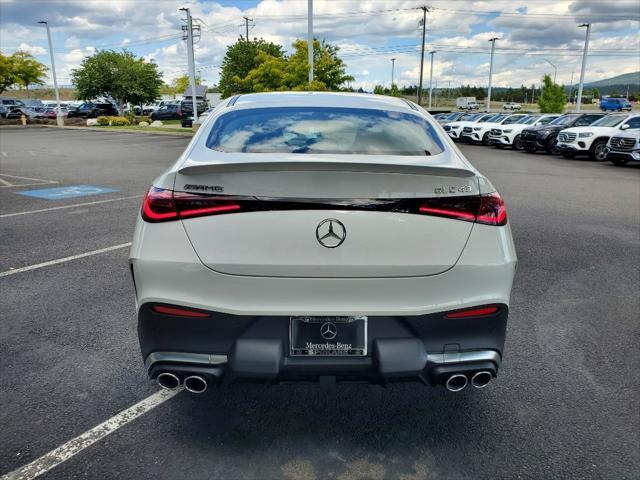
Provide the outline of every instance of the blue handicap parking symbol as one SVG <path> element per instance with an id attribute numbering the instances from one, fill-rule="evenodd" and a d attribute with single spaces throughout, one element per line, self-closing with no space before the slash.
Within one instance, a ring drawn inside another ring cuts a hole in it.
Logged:
<path id="1" fill-rule="evenodd" d="M 110 188 L 92 185 L 73 185 L 71 186 L 52 188 L 15 192 L 22 195 L 49 200 L 58 200 L 84 196 L 95 195 L 114 192 L 117 192 L 118 190 Z"/>

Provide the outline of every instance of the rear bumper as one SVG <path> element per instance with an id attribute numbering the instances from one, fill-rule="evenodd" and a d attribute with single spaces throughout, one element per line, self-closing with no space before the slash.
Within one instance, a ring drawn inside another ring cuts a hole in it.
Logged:
<path id="1" fill-rule="evenodd" d="M 180 318 L 155 313 L 146 305 L 139 310 L 139 336 L 146 369 L 150 378 L 155 378 L 161 371 L 206 373 L 208 369 L 215 369 L 228 379 L 260 379 L 270 381 L 317 381 L 324 377 L 333 377 L 339 381 L 365 381 L 380 383 L 396 380 L 420 380 L 435 384 L 442 383 L 442 376 L 452 372 L 488 369 L 495 374 L 500 365 L 505 338 L 508 308 L 501 304 L 498 312 L 488 317 L 460 319 L 446 318 L 444 313 L 416 316 L 384 317 L 368 317 L 368 355 L 360 357 L 293 357 L 289 355 L 289 317 L 237 316 L 210 312 L 211 318 Z"/>

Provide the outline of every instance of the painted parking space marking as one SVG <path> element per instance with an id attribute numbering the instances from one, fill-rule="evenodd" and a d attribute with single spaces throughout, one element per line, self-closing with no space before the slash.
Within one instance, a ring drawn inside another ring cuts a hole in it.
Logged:
<path id="1" fill-rule="evenodd" d="M 20 187 L 53 184 L 59 183 L 58 181 L 36 178 L 13 175 L 6 174 L 2 173 L 0 176 L 0 188 Z"/>
<path id="2" fill-rule="evenodd" d="M 181 390 L 170 391 L 166 390 L 161 390 L 144 399 L 131 407 L 126 409 L 88 431 L 76 437 L 28 464 L 0 477 L 0 480 L 31 480 L 43 474 L 69 459 L 78 453 L 158 406 L 177 395 Z"/>
<path id="3" fill-rule="evenodd" d="M 60 206 L 41 209 L 19 212 L 10 213 L 6 214 L 1 214 L 0 218 L 4 218 L 24 215 L 40 213 L 58 210 L 75 208 L 80 207 L 89 206 L 108 203 L 122 201 L 132 199 L 137 199 L 142 197 L 142 195 L 136 195 L 130 196 L 97 201 L 80 203 Z"/>
<path id="4" fill-rule="evenodd" d="M 117 245 L 96 250 L 58 259 L 24 267 L 7 270 L 0 273 L 0 278 L 15 274 L 21 273 L 67 262 L 86 257 L 100 254 L 124 248 L 130 247 L 133 243 L 130 242 Z"/>
<path id="5" fill-rule="evenodd" d="M 104 194 L 107 193 L 117 192 L 119 190 L 95 185 L 72 185 L 70 186 L 15 192 L 18 194 L 48 200 L 59 200 L 84 196 Z"/>

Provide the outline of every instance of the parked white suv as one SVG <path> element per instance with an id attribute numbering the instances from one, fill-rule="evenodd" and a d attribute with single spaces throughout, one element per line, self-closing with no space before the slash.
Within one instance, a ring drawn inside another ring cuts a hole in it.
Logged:
<path id="1" fill-rule="evenodd" d="M 588 126 L 569 128 L 561 131 L 558 135 L 557 150 L 566 158 L 572 158 L 577 155 L 584 154 L 588 155 L 591 160 L 596 160 L 600 161 L 605 160 L 607 154 L 606 147 L 609 140 L 612 136 L 617 136 L 621 131 L 629 128 L 629 121 L 638 122 L 639 114 L 610 114 L 600 119 Z"/>
<path id="2" fill-rule="evenodd" d="M 548 114 L 544 115 L 536 115 L 526 116 L 521 120 L 514 124 L 512 124 L 507 127 L 496 127 L 491 129 L 489 133 L 489 144 L 493 145 L 499 148 L 509 146 L 516 150 L 522 150 L 523 146 L 521 139 L 521 133 L 526 127 L 545 125 L 549 123 L 560 116 L 560 114 Z"/>
<path id="3" fill-rule="evenodd" d="M 521 109 L 522 108 L 521 104 L 513 102 L 507 102 L 503 105 L 503 109 L 506 110 L 516 111 Z"/>
<path id="4" fill-rule="evenodd" d="M 635 116 L 621 126 L 624 131 L 610 138 L 606 150 L 607 155 L 606 159 L 619 166 L 626 165 L 629 161 L 640 162 L 640 116 Z M 628 127 L 624 128 L 626 124 Z"/>
<path id="5" fill-rule="evenodd" d="M 443 128 L 452 140 L 459 140 L 464 127 L 474 125 L 478 123 L 490 121 L 496 117 L 496 114 L 474 113 L 476 114 L 466 114 L 462 116 L 460 120 L 455 121 L 444 124 Z"/>
<path id="6" fill-rule="evenodd" d="M 528 116 L 525 114 L 518 114 L 508 115 L 502 114 L 489 122 L 485 122 L 472 127 L 464 127 L 461 136 L 461 140 L 471 143 L 481 143 L 486 146 L 489 145 L 489 133 L 492 129 L 500 126 L 501 125 L 508 125 L 515 124 L 523 118 Z"/>

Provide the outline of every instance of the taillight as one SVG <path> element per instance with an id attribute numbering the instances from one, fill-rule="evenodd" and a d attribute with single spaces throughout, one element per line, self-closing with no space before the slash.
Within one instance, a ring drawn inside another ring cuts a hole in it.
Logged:
<path id="1" fill-rule="evenodd" d="M 494 306 L 487 307 L 476 307 L 457 311 L 448 313 L 446 315 L 447 318 L 462 318 L 479 317 L 491 315 L 499 311 L 499 308 Z"/>
<path id="2" fill-rule="evenodd" d="M 503 200 L 497 192 L 491 194 L 483 195 L 479 198 L 481 199 L 480 206 L 476 220 L 476 222 L 489 225 L 502 226 L 507 223 L 507 214 L 505 204 Z"/>
<path id="3" fill-rule="evenodd" d="M 239 211 L 243 208 L 239 201 L 214 196 L 193 194 L 182 192 L 175 192 L 154 187 L 151 187 L 147 193 L 144 200 L 142 210 L 142 215 L 143 219 L 149 222 L 159 222 L 190 218 L 201 216 L 221 214 Z"/>
<path id="4" fill-rule="evenodd" d="M 505 203 L 497 192 L 495 193 L 476 196 L 442 197 L 419 200 L 418 213 L 426 215 L 437 216 L 472 222 L 475 222 L 488 225 L 501 226 L 507 224 L 507 216 Z"/>
<path id="5" fill-rule="evenodd" d="M 201 311 L 172 306 L 160 305 L 155 305 L 151 308 L 154 312 L 166 315 L 188 317 L 199 318 L 203 318 L 210 317 L 208 313 Z"/>

